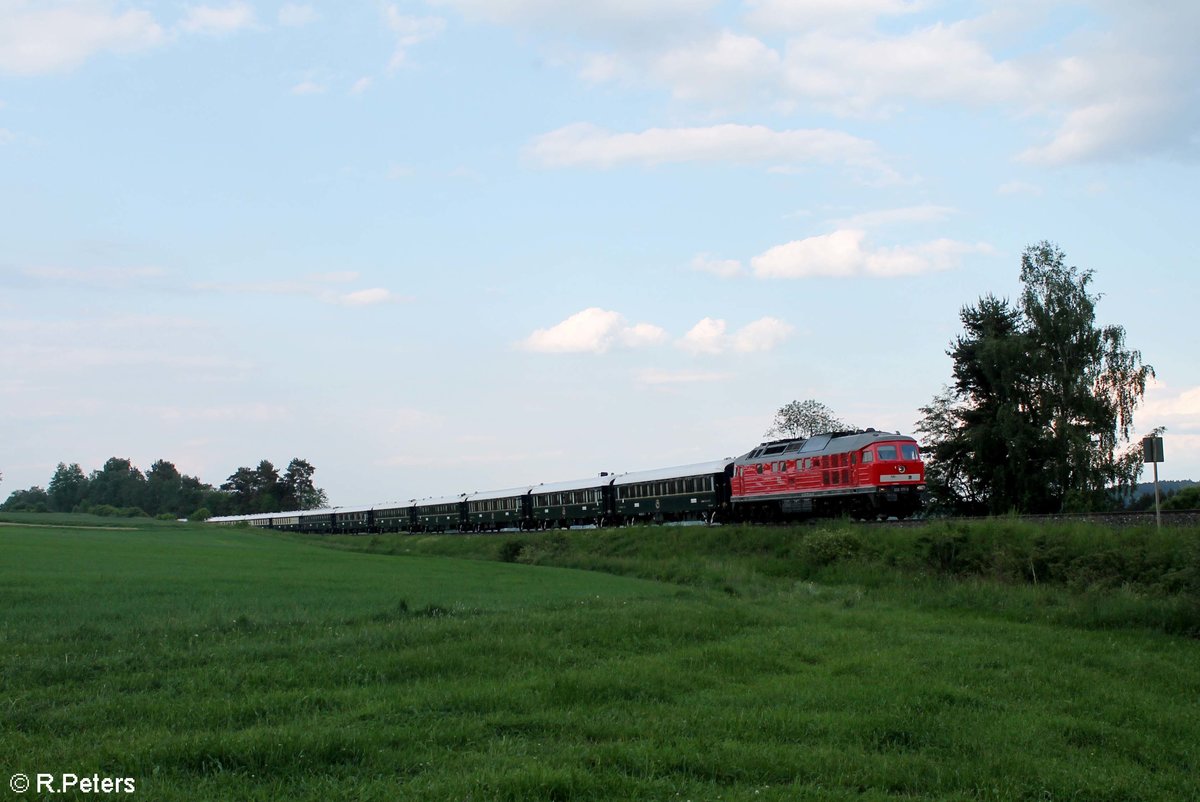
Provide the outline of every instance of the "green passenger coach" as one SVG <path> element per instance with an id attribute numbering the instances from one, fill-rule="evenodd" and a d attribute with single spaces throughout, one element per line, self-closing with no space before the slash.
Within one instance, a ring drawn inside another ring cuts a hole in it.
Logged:
<path id="1" fill-rule="evenodd" d="M 728 510 L 729 480 L 733 463 L 732 458 L 715 461 L 655 470 L 621 474 L 613 480 L 614 511 L 616 516 L 626 522 L 653 522 L 658 523 L 692 521 L 711 523 Z"/>
<path id="2" fill-rule="evenodd" d="M 610 522 L 612 514 L 611 499 L 611 484 L 614 478 L 607 473 L 602 473 L 597 477 L 537 485 L 530 490 L 532 527 L 540 529 L 579 526 L 602 526 Z"/>
<path id="3" fill-rule="evenodd" d="M 467 495 L 465 501 L 467 526 L 470 531 L 499 531 L 509 529 L 522 529 L 529 516 L 529 485 L 525 487 L 494 491 L 478 492 Z"/>

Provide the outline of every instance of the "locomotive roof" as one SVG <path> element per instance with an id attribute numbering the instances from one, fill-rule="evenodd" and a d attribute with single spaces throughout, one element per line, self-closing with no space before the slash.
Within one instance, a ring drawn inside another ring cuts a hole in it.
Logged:
<path id="1" fill-rule="evenodd" d="M 534 494 L 568 491 L 603 487 L 612 483 L 615 477 L 611 474 L 603 476 L 595 476 L 587 478 L 539 484 L 531 488 Z"/>
<path id="2" fill-rule="evenodd" d="M 729 459 L 636 472 L 625 473 L 617 476 L 613 482 L 613 486 L 621 486 L 636 483 L 724 473 L 725 469 L 735 460 Z"/>
<path id="3" fill-rule="evenodd" d="M 817 434 L 810 437 L 775 441 L 761 444 L 746 454 L 738 458 L 737 463 L 754 462 L 772 459 L 777 457 L 793 459 L 798 455 L 820 455 L 828 453 L 859 450 L 875 442 L 916 442 L 913 437 L 896 433 L 868 429 L 860 431 L 837 432 Z"/>
<path id="4" fill-rule="evenodd" d="M 532 488 L 531 486 L 522 486 L 520 487 L 471 493 L 466 495 L 465 501 L 479 501 L 523 496 L 528 494 Z"/>

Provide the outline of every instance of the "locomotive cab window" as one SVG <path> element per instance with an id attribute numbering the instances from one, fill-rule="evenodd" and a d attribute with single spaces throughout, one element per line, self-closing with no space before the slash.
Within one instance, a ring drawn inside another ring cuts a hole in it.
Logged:
<path id="1" fill-rule="evenodd" d="M 895 445 L 881 445 L 877 447 L 878 456 L 882 460 L 897 460 L 897 449 Z"/>
<path id="2" fill-rule="evenodd" d="M 863 464 L 867 464 L 874 461 L 874 455 L 870 449 L 864 449 L 862 453 L 862 458 L 861 460 Z"/>
<path id="3" fill-rule="evenodd" d="M 905 444 L 901 446 L 902 458 L 906 460 L 915 460 L 919 459 L 919 454 L 918 447 L 914 444 Z"/>

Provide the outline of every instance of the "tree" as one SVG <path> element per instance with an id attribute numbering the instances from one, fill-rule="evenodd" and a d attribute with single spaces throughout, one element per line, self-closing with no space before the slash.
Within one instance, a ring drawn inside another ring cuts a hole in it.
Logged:
<path id="1" fill-rule="evenodd" d="M 852 428 L 836 417 L 832 410 L 823 404 L 813 399 L 802 401 L 793 401 L 780 408 L 776 413 L 771 426 L 765 433 L 764 437 L 794 438 L 809 437 L 815 434 L 848 429 Z"/>
<path id="2" fill-rule="evenodd" d="M 325 504 L 325 493 L 311 484 L 315 468 L 304 460 L 292 459 L 285 476 L 281 478 L 278 471 L 270 461 L 262 459 L 256 468 L 239 467 L 220 488 L 230 499 L 228 506 L 240 514 L 275 511 L 286 509 L 307 509 Z M 221 510 L 221 514 L 226 514 L 223 505 L 206 501 L 204 506 Z"/>
<path id="3" fill-rule="evenodd" d="M 1130 442 L 1134 409 L 1141 401 L 1154 368 L 1143 363 L 1140 352 L 1127 349 L 1122 326 L 1097 327 L 1094 313 L 1099 297 L 1089 290 L 1094 273 L 1067 266 L 1061 249 L 1043 241 L 1024 250 L 1019 277 L 1023 287 L 1018 307 L 989 295 L 960 311 L 964 330 L 947 353 L 954 359 L 954 385 L 921 411 L 924 416 L 916 427 L 926 438 L 931 490 L 960 510 L 1044 512 L 1111 506 L 1111 487 L 1130 488 L 1142 469 Z"/>
<path id="4" fill-rule="evenodd" d="M 315 486 L 313 478 L 316 469 L 310 462 L 299 458 L 292 458 L 281 481 L 284 491 L 282 506 L 287 509 L 296 509 L 303 510 L 320 508 L 328 504 L 325 491 Z"/>
<path id="5" fill-rule="evenodd" d="M 76 462 L 69 465 L 60 462 L 57 466 L 55 472 L 48 485 L 48 494 L 50 501 L 50 510 L 57 512 L 72 512 L 88 495 L 88 479 L 80 465 Z"/>
<path id="6" fill-rule="evenodd" d="M 108 505 L 119 508 L 139 507 L 144 503 L 145 479 L 141 472 L 129 459 L 113 457 L 107 460 L 100 471 L 93 471 L 89 478 L 87 501 L 91 506 Z"/>
<path id="7" fill-rule="evenodd" d="M 49 512 L 50 500 L 46 491 L 39 486 L 34 486 L 26 490 L 17 490 L 12 492 L 0 509 L 9 512 Z"/>
<path id="8" fill-rule="evenodd" d="M 247 467 L 240 467 L 220 486 L 221 490 L 232 495 L 231 506 L 237 515 L 260 511 L 255 508 L 260 491 L 259 478 L 256 471 Z"/>
<path id="9" fill-rule="evenodd" d="M 194 493 L 187 492 L 190 484 L 199 482 L 191 477 L 184 477 L 172 462 L 160 458 L 152 464 L 145 474 L 146 486 L 144 509 L 151 514 L 171 513 L 173 517 L 181 517 L 191 510 L 196 508 L 198 500 Z"/>

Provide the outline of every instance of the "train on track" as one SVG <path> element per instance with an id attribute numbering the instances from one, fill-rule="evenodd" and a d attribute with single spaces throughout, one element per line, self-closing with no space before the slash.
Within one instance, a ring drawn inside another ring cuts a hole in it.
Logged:
<path id="1" fill-rule="evenodd" d="M 919 510 L 925 488 L 925 469 L 916 440 L 903 435 L 867 429 L 764 442 L 741 457 L 683 466 L 619 474 L 602 473 L 592 478 L 381 504 L 209 518 L 209 523 L 316 533 L 457 532 L 516 531 L 558 528 L 617 526 L 638 523 L 700 523 L 769 522 L 816 516 L 847 515 L 864 518 L 907 518 Z"/>

